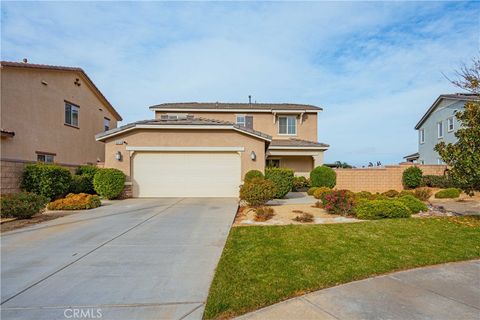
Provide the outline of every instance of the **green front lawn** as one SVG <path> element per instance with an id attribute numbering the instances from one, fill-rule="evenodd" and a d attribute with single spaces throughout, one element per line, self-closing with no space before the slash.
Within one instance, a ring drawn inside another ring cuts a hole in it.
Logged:
<path id="1" fill-rule="evenodd" d="M 472 217 L 460 218 L 396 219 L 346 224 L 318 225 L 299 225 L 259 227 L 240 227 L 232 228 L 210 291 L 204 317 L 208 319 L 234 316 L 302 294 L 323 288 L 397 270 L 452 261 L 466 260 L 480 257 L 480 219 Z"/>

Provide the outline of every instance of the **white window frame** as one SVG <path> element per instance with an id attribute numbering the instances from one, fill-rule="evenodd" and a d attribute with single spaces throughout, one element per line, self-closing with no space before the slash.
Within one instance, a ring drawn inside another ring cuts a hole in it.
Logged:
<path id="1" fill-rule="evenodd" d="M 295 116 L 278 116 L 278 133 L 279 135 L 292 136 L 296 136 L 297 134 L 297 117 Z M 284 118 L 286 119 L 286 133 L 281 133 L 280 126 L 280 119 L 281 119 Z M 294 120 L 294 131 L 293 133 L 289 133 L 289 128 L 288 119 L 292 119 L 293 118 Z"/>
<path id="2" fill-rule="evenodd" d="M 79 125 L 79 106 L 78 106 L 67 101 L 65 101 L 64 114 L 64 123 L 69 126 L 77 127 L 78 129 Z M 67 120 L 67 107 L 70 107 L 70 113 L 69 111 L 70 120 L 70 124 Z M 75 124 L 73 120 L 74 118 L 74 114 L 76 114 L 76 122 Z"/>
<path id="3" fill-rule="evenodd" d="M 110 130 L 110 121 L 112 120 L 108 119 L 110 118 L 104 117 L 103 122 L 104 131 L 106 131 Z"/>
<path id="4" fill-rule="evenodd" d="M 238 114 L 236 115 L 236 119 L 235 123 L 240 126 L 245 127 L 246 127 L 246 115 L 242 114 Z M 243 118 L 243 121 L 239 120 L 239 119 Z"/>
<path id="5" fill-rule="evenodd" d="M 452 116 L 447 119 L 447 131 L 450 132 L 454 131 L 454 117 Z"/>
<path id="6" fill-rule="evenodd" d="M 425 142 L 425 131 L 424 129 L 420 129 L 419 132 L 419 138 L 420 144 L 424 144 Z"/>
<path id="7" fill-rule="evenodd" d="M 56 157 L 52 154 L 37 153 L 37 162 L 40 162 L 49 164 L 53 164 L 54 162 L 54 157 Z M 40 159 L 43 157 L 43 160 Z"/>
<path id="8" fill-rule="evenodd" d="M 443 122 L 441 121 L 439 122 L 437 122 L 437 138 L 440 139 L 444 137 L 444 133 Z"/>

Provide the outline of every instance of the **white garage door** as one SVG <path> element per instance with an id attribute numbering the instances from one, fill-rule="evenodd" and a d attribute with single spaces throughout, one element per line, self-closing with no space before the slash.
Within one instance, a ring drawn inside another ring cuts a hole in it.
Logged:
<path id="1" fill-rule="evenodd" d="M 207 153 L 201 152 L 139 152 L 134 154 L 133 161 L 133 196 L 138 197 L 238 197 L 239 187 L 241 180 L 241 165 L 240 154 L 233 152 L 211 152 Z"/>

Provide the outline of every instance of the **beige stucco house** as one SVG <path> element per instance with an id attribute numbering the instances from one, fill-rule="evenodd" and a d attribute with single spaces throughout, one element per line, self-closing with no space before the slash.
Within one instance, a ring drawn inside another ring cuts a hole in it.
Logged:
<path id="1" fill-rule="evenodd" d="M 168 103 L 149 107 L 156 114 L 154 119 L 132 123 L 97 135 L 97 140 L 105 143 L 105 166 L 121 169 L 127 176 L 128 183 L 135 197 L 162 197 L 190 196 L 203 197 L 238 196 L 238 189 L 246 172 L 252 169 L 263 171 L 266 166 L 285 167 L 293 169 L 297 175 L 306 175 L 316 166 L 323 164 L 323 153 L 330 146 L 317 142 L 317 114 L 323 110 L 313 105 L 287 104 L 232 103 Z"/>
<path id="2" fill-rule="evenodd" d="M 18 192 L 21 173 L 25 164 L 38 161 L 58 164 L 72 168 L 84 164 L 94 164 L 105 161 L 105 144 L 95 140 L 95 134 L 115 128 L 122 118 L 110 103 L 81 68 L 33 64 L 2 61 L 0 70 L 1 80 L 1 103 L 0 107 L 1 125 L 1 193 Z"/>

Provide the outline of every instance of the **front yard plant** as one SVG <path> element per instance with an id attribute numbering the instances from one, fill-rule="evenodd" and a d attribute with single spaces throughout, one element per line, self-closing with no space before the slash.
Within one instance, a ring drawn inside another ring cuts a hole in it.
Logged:
<path id="1" fill-rule="evenodd" d="M 332 189 L 325 187 L 316 187 L 315 191 L 313 193 L 314 198 L 321 200 L 323 200 L 324 196 L 332 191 Z"/>
<path id="2" fill-rule="evenodd" d="M 449 189 L 444 189 L 439 191 L 435 194 L 435 198 L 441 199 L 448 198 L 457 198 L 460 196 L 461 192 L 461 190 L 456 188 L 447 188 Z"/>
<path id="3" fill-rule="evenodd" d="M 48 200 L 45 196 L 34 194 L 36 193 L 24 192 L 14 194 L 2 195 L 0 199 L 1 205 L 1 218 L 9 218 L 28 219 L 37 214 L 43 211 Z"/>
<path id="4" fill-rule="evenodd" d="M 303 176 L 295 176 L 293 179 L 293 184 L 292 191 L 304 191 L 304 190 L 309 188 L 310 187 L 310 183 L 307 178 L 306 178 Z"/>
<path id="5" fill-rule="evenodd" d="M 95 194 L 95 190 L 93 184 L 93 180 L 96 173 L 100 170 L 98 167 L 91 165 L 84 165 L 86 166 L 81 166 L 76 170 L 76 174 L 72 176 L 72 186 L 70 190 L 71 193 L 82 193 Z"/>
<path id="6" fill-rule="evenodd" d="M 365 201 L 360 203 L 356 206 L 355 211 L 357 218 L 361 219 L 370 220 L 382 219 L 387 218 L 407 218 L 411 216 L 411 211 L 405 204 L 398 200 L 372 200 L 370 201 Z"/>
<path id="7" fill-rule="evenodd" d="M 413 166 L 404 170 L 404 171 L 402 175 L 402 180 L 403 184 L 406 189 L 411 189 L 416 188 L 420 186 L 422 182 L 422 175 L 423 173 L 421 169 L 415 166 Z"/>
<path id="8" fill-rule="evenodd" d="M 307 190 L 307 194 L 311 196 L 313 196 L 315 191 L 319 188 L 317 187 L 311 187 Z"/>
<path id="9" fill-rule="evenodd" d="M 290 169 L 286 168 L 267 168 L 265 171 L 265 178 L 273 182 L 276 188 L 275 197 L 279 199 L 284 198 L 286 194 L 292 190 L 293 185 L 294 171 Z"/>
<path id="10" fill-rule="evenodd" d="M 316 187 L 323 187 L 334 188 L 336 184 L 336 175 L 335 171 L 331 168 L 324 165 L 323 166 L 319 166 L 313 169 L 310 173 L 310 178 L 311 186 Z"/>
<path id="11" fill-rule="evenodd" d="M 30 164 L 26 166 L 23 173 L 21 185 L 22 189 L 28 192 L 32 192 L 36 194 L 41 195 L 51 200 L 58 198 L 66 194 L 70 188 L 71 180 L 71 175 L 68 169 L 62 167 L 57 165 L 45 164 L 38 163 L 40 164 Z"/>
<path id="12" fill-rule="evenodd" d="M 242 185 L 240 189 L 240 199 L 247 202 L 248 206 L 259 206 L 263 205 L 267 202 L 275 197 L 276 191 L 276 187 L 272 181 L 260 178 L 256 178 Z"/>
<path id="13" fill-rule="evenodd" d="M 109 168 L 104 169 L 99 169 L 95 174 L 93 181 L 94 187 L 96 192 L 103 197 L 109 199 L 114 199 L 118 197 L 124 189 L 125 179 L 125 174 L 121 171 L 117 169 Z"/>
<path id="14" fill-rule="evenodd" d="M 75 194 L 71 193 L 64 198 L 55 200 L 55 201 L 49 203 L 47 207 L 50 210 L 80 210 L 91 209 L 99 207 L 101 204 L 100 198 L 96 195 L 84 194 L 86 193 Z"/>
<path id="15" fill-rule="evenodd" d="M 399 201 L 405 205 L 410 210 L 412 214 L 415 214 L 421 212 L 426 212 L 428 209 L 427 205 L 420 200 L 411 195 L 404 195 L 406 196 L 399 197 L 398 200 Z"/>
<path id="16" fill-rule="evenodd" d="M 445 218 L 411 219 L 391 219 L 342 224 L 234 227 L 232 228 L 211 286 L 204 315 L 205 319 L 220 319 L 237 316 L 287 299 L 320 289 L 395 271 L 435 264 L 480 258 L 480 219 L 476 217 L 449 217 Z"/>
<path id="17" fill-rule="evenodd" d="M 269 220 L 275 215 L 274 213 L 274 209 L 270 207 L 266 206 L 262 206 L 254 209 L 255 213 L 255 217 L 254 220 L 258 222 L 263 222 Z"/>
<path id="18" fill-rule="evenodd" d="M 353 213 L 355 202 L 354 195 L 351 191 L 347 190 L 334 190 L 327 193 L 322 197 L 322 201 L 324 209 L 333 214 L 348 215 Z"/>
<path id="19" fill-rule="evenodd" d="M 244 182 L 246 183 L 256 178 L 262 179 L 264 178 L 264 174 L 261 171 L 257 170 L 251 170 L 247 172 L 244 177 Z"/>

